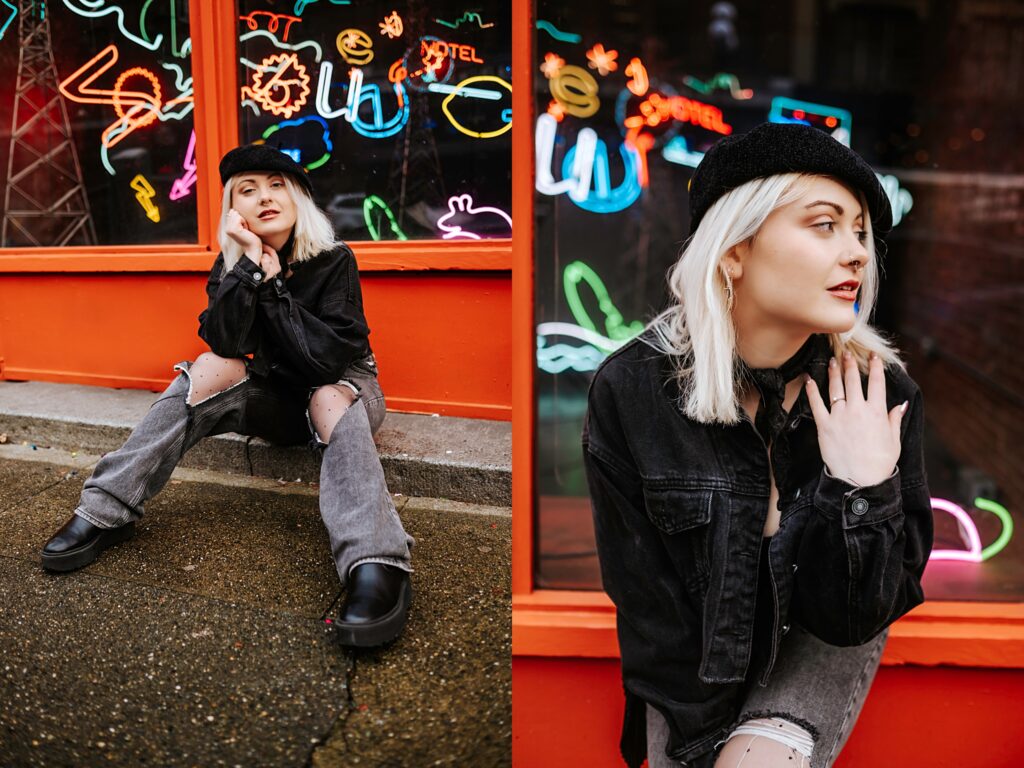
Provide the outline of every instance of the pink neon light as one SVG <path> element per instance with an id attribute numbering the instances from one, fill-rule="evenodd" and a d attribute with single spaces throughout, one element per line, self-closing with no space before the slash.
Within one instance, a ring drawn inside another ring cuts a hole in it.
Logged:
<path id="1" fill-rule="evenodd" d="M 982 563 L 982 547 L 977 527 L 971 518 L 958 504 L 942 499 L 932 497 L 931 502 L 932 507 L 950 513 L 957 520 L 961 535 L 969 548 L 965 550 L 956 550 L 944 549 L 932 550 L 929 560 L 944 560 Z"/>
<path id="2" fill-rule="evenodd" d="M 194 129 L 191 133 L 183 165 L 185 172 L 183 176 L 174 180 L 172 186 L 169 197 L 172 201 L 180 199 L 188 195 L 195 184 L 197 179 L 197 168 L 195 158 L 195 145 L 196 137 Z"/>
<path id="3" fill-rule="evenodd" d="M 481 240 L 481 235 L 463 229 L 461 225 L 451 225 L 446 223 L 455 216 L 462 213 L 474 216 L 481 214 L 495 214 L 504 220 L 511 230 L 512 224 L 511 218 L 506 212 L 494 207 L 473 207 L 473 199 L 471 195 L 452 196 L 448 202 L 449 212 L 437 220 L 437 227 L 445 233 L 441 239 L 463 238 Z"/>

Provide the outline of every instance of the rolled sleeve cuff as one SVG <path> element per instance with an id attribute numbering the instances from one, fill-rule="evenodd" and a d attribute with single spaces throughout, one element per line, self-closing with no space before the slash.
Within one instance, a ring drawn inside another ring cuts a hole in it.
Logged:
<path id="1" fill-rule="evenodd" d="M 261 267 L 252 262 L 252 260 L 243 255 L 238 261 L 233 268 L 233 273 L 240 279 L 242 283 L 255 288 L 259 288 L 265 276 Z"/>
<path id="2" fill-rule="evenodd" d="M 815 507 L 830 519 L 841 518 L 845 529 L 880 523 L 899 513 L 901 509 L 901 491 L 898 467 L 890 477 L 875 485 L 858 487 L 831 475 L 825 466 L 820 476 L 815 496 Z"/>

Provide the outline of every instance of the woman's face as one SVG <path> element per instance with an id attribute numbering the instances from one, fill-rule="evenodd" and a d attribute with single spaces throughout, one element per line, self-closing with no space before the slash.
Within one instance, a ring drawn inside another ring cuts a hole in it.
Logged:
<path id="1" fill-rule="evenodd" d="M 246 172 L 239 175 L 232 193 L 232 206 L 242 216 L 250 230 L 265 242 L 278 248 L 286 242 L 296 222 L 296 207 L 294 201 L 288 191 L 281 173 Z"/>
<path id="2" fill-rule="evenodd" d="M 844 184 L 827 177 L 815 177 L 799 200 L 776 210 L 768 217 L 753 240 L 738 247 L 725 259 L 724 266 L 732 269 L 735 295 L 734 314 L 738 327 L 766 329 L 770 327 L 798 336 L 814 333 L 844 332 L 852 327 L 856 319 L 854 307 L 870 256 L 866 246 L 865 215 L 856 196 Z"/>

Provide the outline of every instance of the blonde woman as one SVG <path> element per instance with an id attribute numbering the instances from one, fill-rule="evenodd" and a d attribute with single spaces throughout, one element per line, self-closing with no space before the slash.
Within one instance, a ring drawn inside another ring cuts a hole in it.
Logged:
<path id="1" fill-rule="evenodd" d="M 725 768 L 821 768 L 832 765 L 857 718 L 877 668 L 890 623 L 924 600 L 920 580 L 932 545 L 932 516 L 922 453 L 923 410 L 920 393 L 892 347 L 869 325 L 880 273 L 874 239 L 891 228 L 891 208 L 875 174 L 859 156 L 819 129 L 797 124 L 767 124 L 716 143 L 695 171 L 690 190 L 691 237 L 668 278 L 673 303 L 642 334 L 603 362 L 591 386 L 583 442 L 604 586 L 616 605 L 626 708 L 621 750 L 629 766 Z"/>
<path id="2" fill-rule="evenodd" d="M 164 486 L 183 454 L 203 437 L 230 431 L 259 436 L 283 445 L 307 443 L 321 450 L 320 509 L 346 598 L 334 627 L 344 645 L 375 646 L 396 638 L 405 624 L 411 599 L 410 548 L 414 541 L 404 531 L 388 490 L 372 438 L 385 417 L 385 402 L 377 378 L 354 255 L 344 243 L 336 242 L 332 225 L 312 200 L 312 187 L 304 169 L 289 156 L 265 145 L 249 145 L 230 150 L 220 162 L 220 175 L 224 186 L 219 253 L 207 283 L 208 307 L 199 317 L 199 334 L 211 350 L 173 367 L 180 372 L 119 450 L 105 455 L 85 484 L 76 512 L 42 549 L 42 566 L 55 571 L 69 571 L 88 565 L 105 549 L 132 536 L 146 501 Z"/>

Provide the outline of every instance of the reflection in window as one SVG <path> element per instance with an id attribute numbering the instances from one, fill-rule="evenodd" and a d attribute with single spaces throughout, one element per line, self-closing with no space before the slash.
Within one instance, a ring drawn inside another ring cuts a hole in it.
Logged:
<path id="1" fill-rule="evenodd" d="M 0 64 L 10 85 L 0 100 L 0 166 L 3 170 L 2 246 L 119 245 L 193 241 L 197 240 L 192 86 L 188 8 L 187 0 L 148 3 L 63 1 L 6 3 L 0 9 Z"/>
<path id="2" fill-rule="evenodd" d="M 1024 52 L 1014 42 L 1024 36 L 1024 19 L 1014 3 L 801 2 L 715 3 L 683 14 L 668 0 L 641 3 L 598 17 L 583 0 L 540 0 L 536 6 L 536 196 L 537 586 L 600 589 L 579 440 L 588 382 L 601 360 L 636 334 L 666 301 L 664 280 L 688 233 L 687 185 L 694 168 L 712 142 L 765 121 L 802 121 L 829 132 L 858 151 L 877 171 L 893 205 L 896 227 L 890 235 L 876 323 L 894 336 L 926 398 L 929 487 L 935 498 L 936 551 L 924 577 L 928 599 L 1019 600 L 1024 592 L 1024 536 L 1012 530 L 1024 507 L 1024 370 L 1013 353 L 1024 330 L 1024 271 L 1024 155 L 1018 150 L 1024 112 Z"/>
<path id="3" fill-rule="evenodd" d="M 240 121 L 242 141 L 264 141 L 289 153 L 310 171 L 318 202 L 332 219 L 340 236 L 349 240 L 472 240 L 510 236 L 511 144 L 510 12 L 508 3 L 494 1 L 469 7 L 444 0 L 427 4 L 416 0 L 400 3 L 330 1 L 278 3 L 245 0 L 239 4 Z"/>

